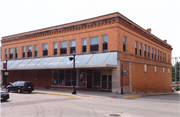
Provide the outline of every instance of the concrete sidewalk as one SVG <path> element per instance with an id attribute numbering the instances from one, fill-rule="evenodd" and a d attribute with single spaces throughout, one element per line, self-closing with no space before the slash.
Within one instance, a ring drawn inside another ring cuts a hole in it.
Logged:
<path id="1" fill-rule="evenodd" d="M 180 91 L 165 93 L 139 93 L 125 94 L 121 95 L 123 94 L 116 94 L 109 92 L 97 91 L 81 90 L 76 90 L 76 94 L 75 95 L 71 94 L 72 90 L 66 89 L 52 89 L 34 88 L 36 89 L 32 92 L 34 93 L 38 93 L 50 95 L 66 96 L 71 97 L 84 97 L 99 98 L 130 98 L 137 97 L 150 96 L 165 95 L 169 95 L 180 94 Z"/>

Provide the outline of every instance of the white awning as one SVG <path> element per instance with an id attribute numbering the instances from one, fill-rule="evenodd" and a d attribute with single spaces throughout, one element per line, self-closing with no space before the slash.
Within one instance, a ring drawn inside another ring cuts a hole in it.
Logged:
<path id="1" fill-rule="evenodd" d="M 73 68 L 73 61 L 70 61 L 68 58 L 72 56 L 60 56 L 62 57 L 57 56 L 59 57 L 54 57 L 36 58 L 27 59 L 15 60 L 8 60 L 7 67 L 8 70 L 20 70 L 37 69 L 58 69 L 69 68 Z M 117 52 L 109 52 L 107 53 L 90 54 L 80 55 L 76 55 L 75 66 L 77 68 L 97 68 L 108 67 L 113 68 L 117 67 Z M 3 62 L 7 62 L 5 61 L 1 61 L 1 68 L 3 71 Z"/>

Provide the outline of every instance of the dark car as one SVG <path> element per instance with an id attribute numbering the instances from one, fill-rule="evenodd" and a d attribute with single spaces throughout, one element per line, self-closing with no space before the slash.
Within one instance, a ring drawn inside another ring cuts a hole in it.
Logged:
<path id="1" fill-rule="evenodd" d="M 1 101 L 7 101 L 5 100 L 9 99 L 9 95 L 8 92 L 4 91 L 1 87 L 0 89 L 1 93 Z"/>
<path id="2" fill-rule="evenodd" d="M 24 92 L 26 92 L 31 93 L 34 89 L 34 84 L 33 86 L 32 82 L 28 81 L 17 81 L 13 83 L 12 84 L 7 86 L 6 89 L 8 92 L 13 91 L 15 91 L 19 93 Z"/>

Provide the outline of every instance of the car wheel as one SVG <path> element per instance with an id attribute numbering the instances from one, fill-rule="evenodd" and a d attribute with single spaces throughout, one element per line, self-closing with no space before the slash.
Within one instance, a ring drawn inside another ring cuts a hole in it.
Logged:
<path id="1" fill-rule="evenodd" d="M 27 92 L 29 93 L 33 92 L 31 91 Z"/>
<path id="2" fill-rule="evenodd" d="M 6 92 L 10 92 L 10 89 L 9 88 L 5 89 L 8 91 Z"/>
<path id="3" fill-rule="evenodd" d="M 18 89 L 18 93 L 21 93 L 21 89 Z"/>

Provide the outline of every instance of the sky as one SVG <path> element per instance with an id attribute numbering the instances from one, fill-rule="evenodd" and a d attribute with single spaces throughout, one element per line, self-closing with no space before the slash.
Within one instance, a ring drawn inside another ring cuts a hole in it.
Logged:
<path id="1" fill-rule="evenodd" d="M 103 15 L 111 13 L 118 12 L 145 29 L 151 28 L 151 33 L 156 36 L 162 40 L 167 40 L 167 43 L 171 45 L 173 49 L 172 53 L 172 57 L 180 57 L 180 0 L 95 0 L 97 1 L 89 0 L 78 0 L 80 1 L 75 0 L 69 1 L 71 0 L 1 0 L 0 5 L 0 37 L 21 33 L 39 29 L 54 26 L 68 23 L 86 19 Z"/>

